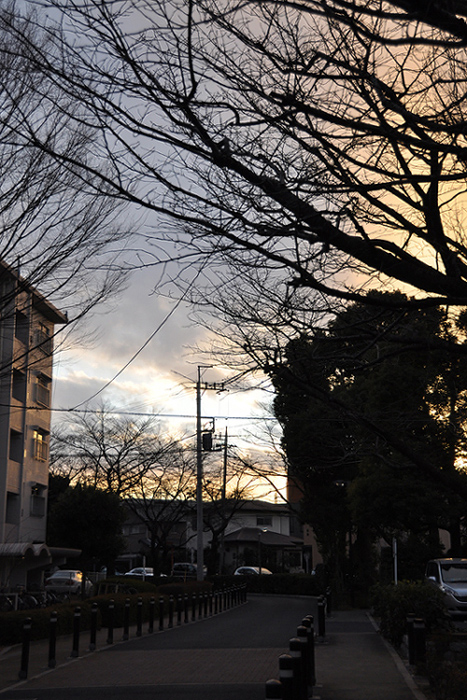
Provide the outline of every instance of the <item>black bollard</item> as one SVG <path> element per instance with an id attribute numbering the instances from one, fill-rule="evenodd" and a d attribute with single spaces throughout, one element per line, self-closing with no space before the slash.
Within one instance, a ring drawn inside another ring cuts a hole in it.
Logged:
<path id="1" fill-rule="evenodd" d="M 113 644 L 114 627 L 115 613 L 115 603 L 112 598 L 109 603 L 108 614 L 108 629 L 107 644 Z"/>
<path id="2" fill-rule="evenodd" d="M 310 685 L 312 686 L 316 685 L 316 678 L 315 655 L 314 625 L 314 617 L 311 615 L 309 615 L 302 620 L 302 625 L 308 629 L 309 657 Z"/>
<path id="3" fill-rule="evenodd" d="M 90 638 L 89 651 L 95 651 L 96 647 L 97 635 L 98 609 L 97 602 L 92 603 L 91 611 L 90 632 Z"/>
<path id="4" fill-rule="evenodd" d="M 408 663 L 413 666 L 415 662 L 415 656 L 414 635 L 413 630 L 414 620 L 416 616 L 414 613 L 408 613 L 406 620 L 407 639 L 408 657 Z"/>
<path id="5" fill-rule="evenodd" d="M 297 626 L 297 638 L 303 640 L 305 644 L 304 651 L 304 660 L 305 674 L 307 687 L 312 685 L 311 675 L 310 652 L 310 632 L 309 627 L 304 625 Z"/>
<path id="6" fill-rule="evenodd" d="M 78 605 L 75 609 L 73 619 L 73 645 L 71 653 L 71 658 L 77 658 L 79 655 L 80 631 L 81 619 L 81 609 Z"/>
<path id="7" fill-rule="evenodd" d="M 129 634 L 130 612 L 130 599 L 126 598 L 124 606 L 124 612 L 123 637 L 124 642 L 129 639 Z"/>
<path id="8" fill-rule="evenodd" d="M 213 614 L 213 594 L 212 589 L 209 593 L 209 616 L 212 616 Z"/>
<path id="9" fill-rule="evenodd" d="M 282 696 L 283 700 L 296 700 L 295 688 L 294 667 L 294 661 L 290 654 L 283 654 L 279 656 L 279 678 L 282 689 Z"/>
<path id="10" fill-rule="evenodd" d="M 217 589 L 215 592 L 214 590 L 214 615 L 217 615 L 218 613 L 218 603 L 219 597 Z"/>
<path id="11" fill-rule="evenodd" d="M 55 668 L 56 664 L 56 650 L 57 628 L 57 612 L 53 611 L 50 616 L 49 629 L 49 645 L 48 664 L 48 668 Z"/>
<path id="12" fill-rule="evenodd" d="M 207 618 L 208 616 L 208 594 L 206 591 L 204 594 L 204 618 Z"/>
<path id="13" fill-rule="evenodd" d="M 177 626 L 181 626 L 182 611 L 183 603 L 182 596 L 180 593 L 177 598 Z"/>
<path id="14" fill-rule="evenodd" d="M 194 593 L 192 594 L 191 605 L 191 619 L 193 623 L 196 619 L 196 594 Z"/>
<path id="15" fill-rule="evenodd" d="M 271 679 L 266 682 L 265 687 L 265 696 L 266 700 L 275 700 L 282 699 L 283 695 L 282 694 L 282 686 L 281 681 L 275 679 Z"/>
<path id="16" fill-rule="evenodd" d="M 332 590 L 330 586 L 326 590 L 326 609 L 327 617 L 330 617 L 332 614 Z"/>
<path id="17" fill-rule="evenodd" d="M 154 632 L 154 628 L 155 606 L 155 598 L 153 597 L 152 596 L 149 602 L 149 616 L 148 629 L 148 633 L 152 634 Z"/>
<path id="18" fill-rule="evenodd" d="M 173 595 L 169 595 L 169 605 L 168 624 L 168 628 L 173 628 L 174 608 L 174 599 Z"/>
<path id="19" fill-rule="evenodd" d="M 137 602 L 137 612 L 136 610 L 137 615 L 136 636 L 141 638 L 142 634 L 143 612 L 143 601 L 141 596 L 139 596 Z"/>
<path id="20" fill-rule="evenodd" d="M 414 651 L 414 665 L 424 664 L 426 659 L 426 634 L 425 621 L 421 618 L 415 618 L 413 622 Z"/>
<path id="21" fill-rule="evenodd" d="M 317 606 L 318 612 L 318 636 L 324 639 L 325 635 L 325 600 L 323 595 L 319 598 Z"/>
<path id="22" fill-rule="evenodd" d="M 202 619 L 203 615 L 203 594 L 200 592 L 198 596 L 198 619 Z"/>
<path id="23" fill-rule="evenodd" d="M 19 679 L 26 679 L 28 675 L 29 659 L 31 637 L 32 619 L 28 617 L 24 620 L 22 632 L 22 646 L 21 663 L 20 670 L 18 675 Z"/>
<path id="24" fill-rule="evenodd" d="M 184 622 L 186 625 L 189 621 L 189 599 L 188 594 L 184 594 Z"/>
<path id="25" fill-rule="evenodd" d="M 307 700 L 308 695 L 307 690 L 308 685 L 307 680 L 307 668 L 306 657 L 307 651 L 306 646 L 306 642 L 303 638 L 295 637 L 289 640 L 289 652 L 295 663 L 294 669 L 294 673 L 296 684 L 296 699 Z"/>
<path id="26" fill-rule="evenodd" d="M 164 598 L 160 596 L 159 601 L 159 631 L 163 631 L 164 627 Z"/>

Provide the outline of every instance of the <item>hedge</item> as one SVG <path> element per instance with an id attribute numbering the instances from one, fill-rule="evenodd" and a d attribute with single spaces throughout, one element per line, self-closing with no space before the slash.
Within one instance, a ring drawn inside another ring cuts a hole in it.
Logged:
<path id="1" fill-rule="evenodd" d="M 411 612 L 417 617 L 424 618 L 427 632 L 444 629 L 449 629 L 451 623 L 440 591 L 422 582 L 414 582 L 402 581 L 397 585 L 392 584 L 386 585 L 375 585 L 370 592 L 370 601 L 375 617 L 379 618 L 380 632 L 396 649 L 401 646 L 407 625 L 407 617 Z"/>
<path id="2" fill-rule="evenodd" d="M 316 576 L 304 574 L 274 574 L 270 575 L 228 576 L 218 576 L 212 579 L 215 588 L 236 585 L 246 583 L 248 592 L 271 594 L 281 594 L 300 595 L 317 596 L 324 593 L 321 583 Z"/>
<path id="3" fill-rule="evenodd" d="M 0 613 L 0 645 L 10 645 L 20 643 L 22 639 L 22 633 L 24 622 L 27 618 L 31 618 L 32 622 L 31 633 L 31 639 L 36 640 L 43 639 L 49 636 L 50 619 L 52 611 L 57 613 L 57 633 L 61 635 L 71 634 L 73 630 L 73 622 L 75 609 L 79 605 L 81 612 L 81 629 L 89 629 L 91 617 L 91 603 L 87 600 L 74 603 L 62 603 L 46 608 L 6 612 Z M 100 626 L 100 618 L 97 622 Z"/>
<path id="4" fill-rule="evenodd" d="M 125 602 L 130 600 L 130 624 L 136 624 L 138 600 L 142 599 L 142 618 L 145 623 L 149 618 L 149 606 L 151 598 L 155 598 L 155 620 L 159 620 L 159 597 L 164 597 L 166 613 L 168 600 L 170 595 L 176 596 L 187 593 L 191 596 L 194 593 L 212 590 L 212 584 L 208 582 L 199 583 L 195 581 L 185 584 L 178 582 L 164 584 L 158 587 L 139 581 L 139 588 L 146 588 L 146 592 L 131 594 L 124 592 L 113 592 L 95 596 L 84 601 L 77 600 L 72 603 L 62 603 L 46 608 L 6 612 L 0 613 L 0 645 L 10 645 L 20 643 L 22 639 L 22 630 L 25 619 L 32 618 L 31 638 L 35 640 L 48 638 L 49 632 L 50 618 L 52 610 L 57 612 L 57 633 L 61 635 L 71 634 L 73 630 L 73 623 L 74 613 L 77 606 L 81 607 L 81 630 L 90 630 L 91 610 L 92 604 L 96 602 L 98 609 L 98 627 L 107 627 L 109 622 L 109 605 L 111 600 L 115 602 L 114 613 L 114 624 L 116 628 L 123 627 Z"/>

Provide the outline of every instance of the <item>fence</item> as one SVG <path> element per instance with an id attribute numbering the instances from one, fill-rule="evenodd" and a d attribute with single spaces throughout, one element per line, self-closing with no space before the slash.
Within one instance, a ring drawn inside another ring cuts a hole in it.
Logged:
<path id="1" fill-rule="evenodd" d="M 121 641 L 127 641 L 132 633 L 137 637 L 143 636 L 145 623 L 147 623 L 146 634 L 153 634 L 156 628 L 156 609 L 159 632 L 210 617 L 247 602 L 247 586 L 243 584 L 218 590 L 174 596 L 162 597 L 157 601 L 154 597 L 150 600 L 147 619 L 143 620 L 142 598 L 138 596 L 136 618 L 136 623 L 131 630 L 129 620 L 130 598 L 125 599 L 121 610 L 117 610 L 117 603 L 112 598 L 109 602 L 106 614 L 107 625 L 100 631 L 105 633 L 105 640 L 102 647 L 114 644 L 117 640 L 117 629 L 121 631 Z M 31 647 L 32 620 L 28 617 L 23 624 L 20 668 L 18 674 L 19 680 L 28 679 Z M 69 658 L 75 658 L 80 655 L 84 634 L 81 628 L 81 607 L 76 605 L 73 618 L 73 632 L 69 641 L 71 646 Z M 57 612 L 52 610 L 50 617 L 47 664 L 49 669 L 54 669 L 57 664 Z M 88 640 L 87 652 L 94 652 L 98 647 L 98 604 L 92 603 L 91 618 Z M 116 629 L 115 622 L 117 616 L 123 618 L 123 626 Z M 45 653 L 43 645 L 37 648 L 41 653 Z"/>

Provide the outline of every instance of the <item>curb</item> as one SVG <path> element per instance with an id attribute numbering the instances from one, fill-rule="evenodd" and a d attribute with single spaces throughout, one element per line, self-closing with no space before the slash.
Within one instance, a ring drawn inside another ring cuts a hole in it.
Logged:
<path id="1" fill-rule="evenodd" d="M 372 616 L 370 612 L 366 612 L 367 616 L 374 629 L 379 635 L 381 640 L 407 685 L 414 695 L 417 700 L 427 700 L 427 697 L 419 687 L 404 662 L 396 651 L 380 633 L 378 625 Z"/>

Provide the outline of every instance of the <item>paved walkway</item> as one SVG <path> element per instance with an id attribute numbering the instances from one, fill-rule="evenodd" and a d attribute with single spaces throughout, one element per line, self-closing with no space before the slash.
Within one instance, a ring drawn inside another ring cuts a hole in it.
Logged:
<path id="1" fill-rule="evenodd" d="M 105 630 L 101 632 L 100 651 L 84 653 L 89 639 L 84 633 L 80 644 L 84 655 L 70 661 L 71 637 L 61 639 L 57 651 L 57 669 L 47 670 L 48 647 L 46 643 L 37 643 L 32 646 L 28 681 L 17 683 L 21 649 L 15 648 L 0 656 L 0 700 L 54 700 L 65 697 L 92 700 L 131 698 L 145 700 L 264 700 L 266 680 L 278 677 L 278 656 L 288 651 L 288 642 L 307 613 L 316 614 L 315 602 L 305 598 L 291 597 L 254 596 L 245 604 L 218 615 L 149 635 L 145 630 L 142 637 L 131 636 L 130 640 L 105 647 Z M 424 700 L 424 696 L 413 683 L 403 664 L 380 637 L 365 611 L 334 612 L 326 621 L 325 639 L 316 643 L 316 684 L 313 696 L 326 700 Z M 122 632 L 116 629 L 115 641 Z"/>

